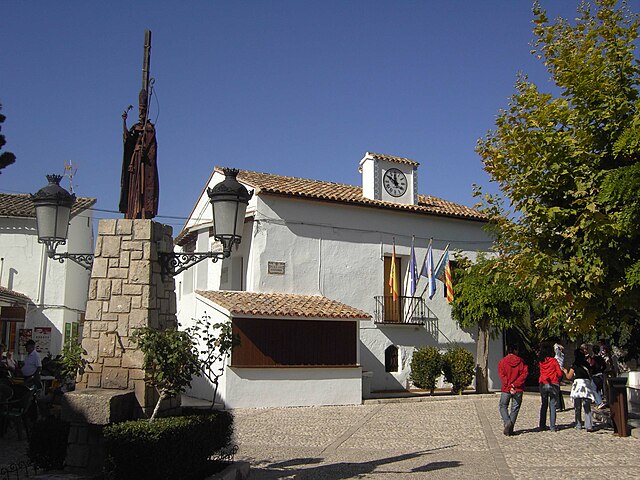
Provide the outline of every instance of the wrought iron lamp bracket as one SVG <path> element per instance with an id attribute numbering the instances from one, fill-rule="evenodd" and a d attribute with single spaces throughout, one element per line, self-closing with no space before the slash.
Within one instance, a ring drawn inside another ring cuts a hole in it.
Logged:
<path id="1" fill-rule="evenodd" d="M 66 253 L 57 253 L 56 250 L 59 245 L 65 245 L 67 241 L 53 241 L 49 240 L 44 242 L 47 252 L 48 257 L 61 263 L 68 259 L 90 271 L 92 268 L 94 260 L 94 255 L 89 253 L 78 254 L 65 252 Z"/>
<path id="2" fill-rule="evenodd" d="M 221 259 L 229 257 L 231 252 L 230 251 L 214 252 L 211 251 L 207 252 L 162 252 L 158 253 L 158 257 L 161 267 L 161 272 L 162 276 L 174 276 L 204 260 L 211 259 L 214 263 Z"/>

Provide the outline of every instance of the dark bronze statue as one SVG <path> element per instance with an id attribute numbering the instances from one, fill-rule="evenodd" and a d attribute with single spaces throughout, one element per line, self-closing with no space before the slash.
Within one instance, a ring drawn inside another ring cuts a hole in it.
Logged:
<path id="1" fill-rule="evenodd" d="M 155 128 L 148 118 L 148 108 L 152 84 L 149 80 L 149 66 L 151 31 L 145 31 L 145 51 L 143 69 L 143 82 L 139 97 L 139 122 L 128 129 L 127 125 L 128 109 L 122 113 L 124 150 L 121 180 L 121 192 L 119 206 L 119 211 L 125 214 L 125 219 L 153 219 L 157 213 L 158 208 L 159 188 L 157 162 L 157 146 Z"/>

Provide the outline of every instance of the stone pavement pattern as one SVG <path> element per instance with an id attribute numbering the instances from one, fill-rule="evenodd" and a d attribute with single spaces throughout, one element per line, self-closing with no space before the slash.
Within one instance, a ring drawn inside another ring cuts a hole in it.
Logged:
<path id="1" fill-rule="evenodd" d="M 523 479 L 552 478 L 556 479 L 601 478 L 640 479 L 640 440 L 632 437 L 622 438 L 613 435 L 611 429 L 603 426 L 594 434 L 572 428 L 573 410 L 558 413 L 558 424 L 561 429 L 558 433 L 536 431 L 540 404 L 539 395 L 526 392 L 514 436 L 504 437 L 498 410 L 498 395 L 473 395 L 412 399 L 367 404 L 360 406 L 245 409 L 235 411 L 236 442 L 240 447 L 235 459 L 251 463 L 250 479 L 313 479 L 334 480 L 355 478 L 398 479 L 470 479 L 482 478 Z M 0 465 L 26 458 L 26 442 L 17 440 L 13 430 L 0 440 Z"/>
<path id="2" fill-rule="evenodd" d="M 516 428 L 516 434 L 511 437 L 504 436 L 498 410 L 498 395 L 430 398 L 392 403 L 367 403 L 361 406 L 284 408 L 280 409 L 247 409 L 235 411 L 236 439 L 239 449 L 236 459 L 251 462 L 251 479 L 328 479 L 333 480 L 354 478 L 397 479 L 453 479 L 498 478 L 507 479 L 640 478 L 640 442 L 634 437 L 621 438 L 613 435 L 611 429 L 603 426 L 594 434 L 572 428 L 573 410 L 558 413 L 559 432 L 536 432 L 540 403 L 538 394 L 526 393 Z"/>

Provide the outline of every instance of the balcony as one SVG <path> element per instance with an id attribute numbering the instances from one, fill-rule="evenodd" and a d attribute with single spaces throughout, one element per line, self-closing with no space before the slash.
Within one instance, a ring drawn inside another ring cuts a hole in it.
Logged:
<path id="1" fill-rule="evenodd" d="M 429 318 L 434 317 L 426 305 L 425 300 L 421 297 L 399 296 L 395 302 L 392 296 L 375 296 L 375 301 L 376 305 L 375 310 L 374 322 L 380 324 L 425 325 Z"/>

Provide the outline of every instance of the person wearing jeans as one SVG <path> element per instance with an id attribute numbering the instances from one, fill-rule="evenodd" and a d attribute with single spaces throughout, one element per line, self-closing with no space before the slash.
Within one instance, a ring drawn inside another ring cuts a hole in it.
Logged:
<path id="1" fill-rule="evenodd" d="M 556 413 L 559 401 L 560 380 L 561 380 L 563 373 L 558 362 L 555 357 L 555 353 L 551 344 L 545 343 L 540 345 L 539 358 L 539 368 L 540 372 L 539 381 L 539 389 L 541 397 L 541 405 L 539 421 L 539 430 L 546 430 L 547 410 L 549 410 L 549 429 L 554 432 L 557 431 L 556 418 Z"/>
<path id="2" fill-rule="evenodd" d="M 568 380 L 573 380 L 571 392 L 571 397 L 574 401 L 575 415 L 575 428 L 579 430 L 584 428 L 582 420 L 582 411 L 584 408 L 586 428 L 587 432 L 594 432 L 592 413 L 590 404 L 592 400 L 596 401 L 596 396 L 594 391 L 588 364 L 586 349 L 583 346 L 575 351 L 575 358 L 574 363 L 568 371 L 565 368 L 565 374 Z"/>
<path id="3" fill-rule="evenodd" d="M 503 421 L 504 428 L 503 433 L 508 436 L 512 435 L 522 401 L 525 380 L 528 374 L 528 367 L 518 355 L 518 347 L 511 344 L 508 348 L 508 354 L 498 363 L 498 372 L 502 382 L 501 394 L 499 404 L 499 411 Z M 511 410 L 509 413 L 509 405 L 511 405 Z"/>

